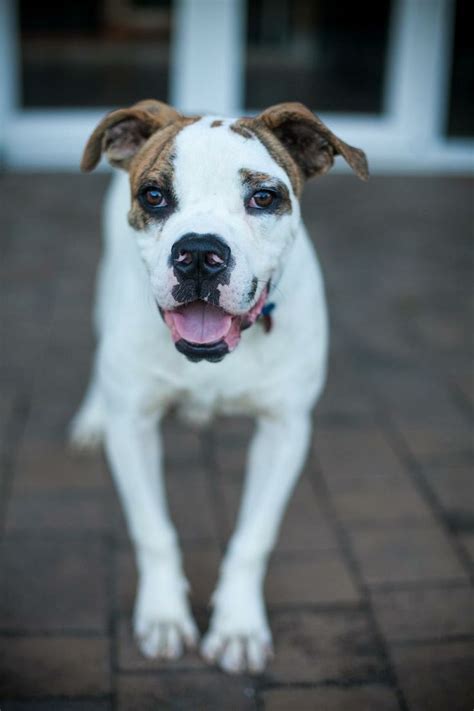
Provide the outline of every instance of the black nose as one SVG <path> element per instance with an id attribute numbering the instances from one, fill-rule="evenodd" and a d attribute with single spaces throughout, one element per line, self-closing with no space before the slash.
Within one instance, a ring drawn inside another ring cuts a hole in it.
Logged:
<path id="1" fill-rule="evenodd" d="M 173 245 L 171 252 L 171 258 L 174 269 L 178 276 L 182 276 L 187 278 L 212 277 L 222 272 L 228 267 L 231 254 L 230 249 L 221 238 L 211 234 L 188 233 L 181 238 Z"/>

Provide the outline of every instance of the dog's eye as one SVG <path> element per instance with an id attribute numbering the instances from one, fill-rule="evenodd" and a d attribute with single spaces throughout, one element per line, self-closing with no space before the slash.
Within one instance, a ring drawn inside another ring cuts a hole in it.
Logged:
<path id="1" fill-rule="evenodd" d="M 269 207 L 273 202 L 275 198 L 275 194 L 268 190 L 259 190 L 253 194 L 249 202 L 249 207 L 253 208 L 262 209 Z"/>
<path id="2" fill-rule="evenodd" d="M 142 202 L 144 203 L 145 207 L 158 208 L 164 207 L 168 204 L 162 192 L 157 188 L 153 187 L 149 187 L 144 190 L 141 194 Z"/>

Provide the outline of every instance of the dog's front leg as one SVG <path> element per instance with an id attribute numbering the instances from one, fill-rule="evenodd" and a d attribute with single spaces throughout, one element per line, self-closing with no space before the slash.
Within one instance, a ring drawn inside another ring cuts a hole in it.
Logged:
<path id="1" fill-rule="evenodd" d="M 169 517 L 162 474 L 161 445 L 157 424 L 157 417 L 134 412 L 126 415 L 108 415 L 105 428 L 107 453 L 126 517 L 130 533 L 135 549 L 139 578 L 134 614 L 134 632 L 141 650 L 148 657 L 176 658 L 182 653 L 184 644 L 191 646 L 197 641 L 197 630 L 192 618 L 187 598 L 187 583 L 183 574 L 176 534 Z"/>
<path id="2" fill-rule="evenodd" d="M 291 412 L 279 420 L 261 419 L 251 445 L 243 498 L 237 526 L 221 568 L 219 582 L 213 597 L 214 609 L 209 630 L 203 642 L 202 652 L 209 661 L 216 661 L 226 670 L 234 673 L 243 671 L 247 668 L 252 672 L 262 671 L 272 650 L 272 641 L 263 598 L 263 584 L 267 561 L 274 544 L 285 508 L 306 456 L 311 431 L 309 414 Z"/>

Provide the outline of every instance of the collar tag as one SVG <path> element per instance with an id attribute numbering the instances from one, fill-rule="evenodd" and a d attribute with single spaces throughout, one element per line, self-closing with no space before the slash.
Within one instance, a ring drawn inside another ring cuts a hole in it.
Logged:
<path id="1" fill-rule="evenodd" d="M 273 324 L 272 313 L 277 305 L 273 302 L 267 302 L 262 309 L 259 318 L 261 322 L 264 329 L 265 333 L 269 333 L 272 329 Z"/>

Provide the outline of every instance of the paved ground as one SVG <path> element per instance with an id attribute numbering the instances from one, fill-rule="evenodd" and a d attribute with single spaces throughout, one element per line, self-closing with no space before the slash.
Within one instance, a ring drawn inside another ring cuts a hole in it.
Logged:
<path id="1" fill-rule="evenodd" d="M 64 430 L 85 385 L 92 346 L 88 317 L 99 243 L 99 207 L 106 176 L 34 175 L 1 175 L 1 385 L 0 418 L 1 466 L 0 711 L 146 711 L 156 709 L 302 711 L 470 711 L 474 706 L 474 610 L 470 580 L 474 550 L 474 496 L 471 476 L 473 391 L 467 337 L 472 268 L 469 246 L 473 186 L 463 179 L 375 178 L 366 186 L 346 176 L 331 176 L 307 189 L 304 212 L 317 242 L 327 279 L 333 329 L 330 380 L 317 414 L 313 449 L 288 513 L 268 577 L 267 592 L 277 658 L 262 678 L 230 678 L 190 655 L 172 666 L 142 660 L 131 639 L 129 622 L 136 576 L 130 549 L 103 459 L 75 459 L 64 448 Z M 207 601 L 236 508 L 250 422 L 227 419 L 201 435 L 169 420 L 166 429 L 168 486 L 174 514 L 184 545 L 186 568 L 193 586 L 193 606 L 204 630 L 208 617 Z"/>

